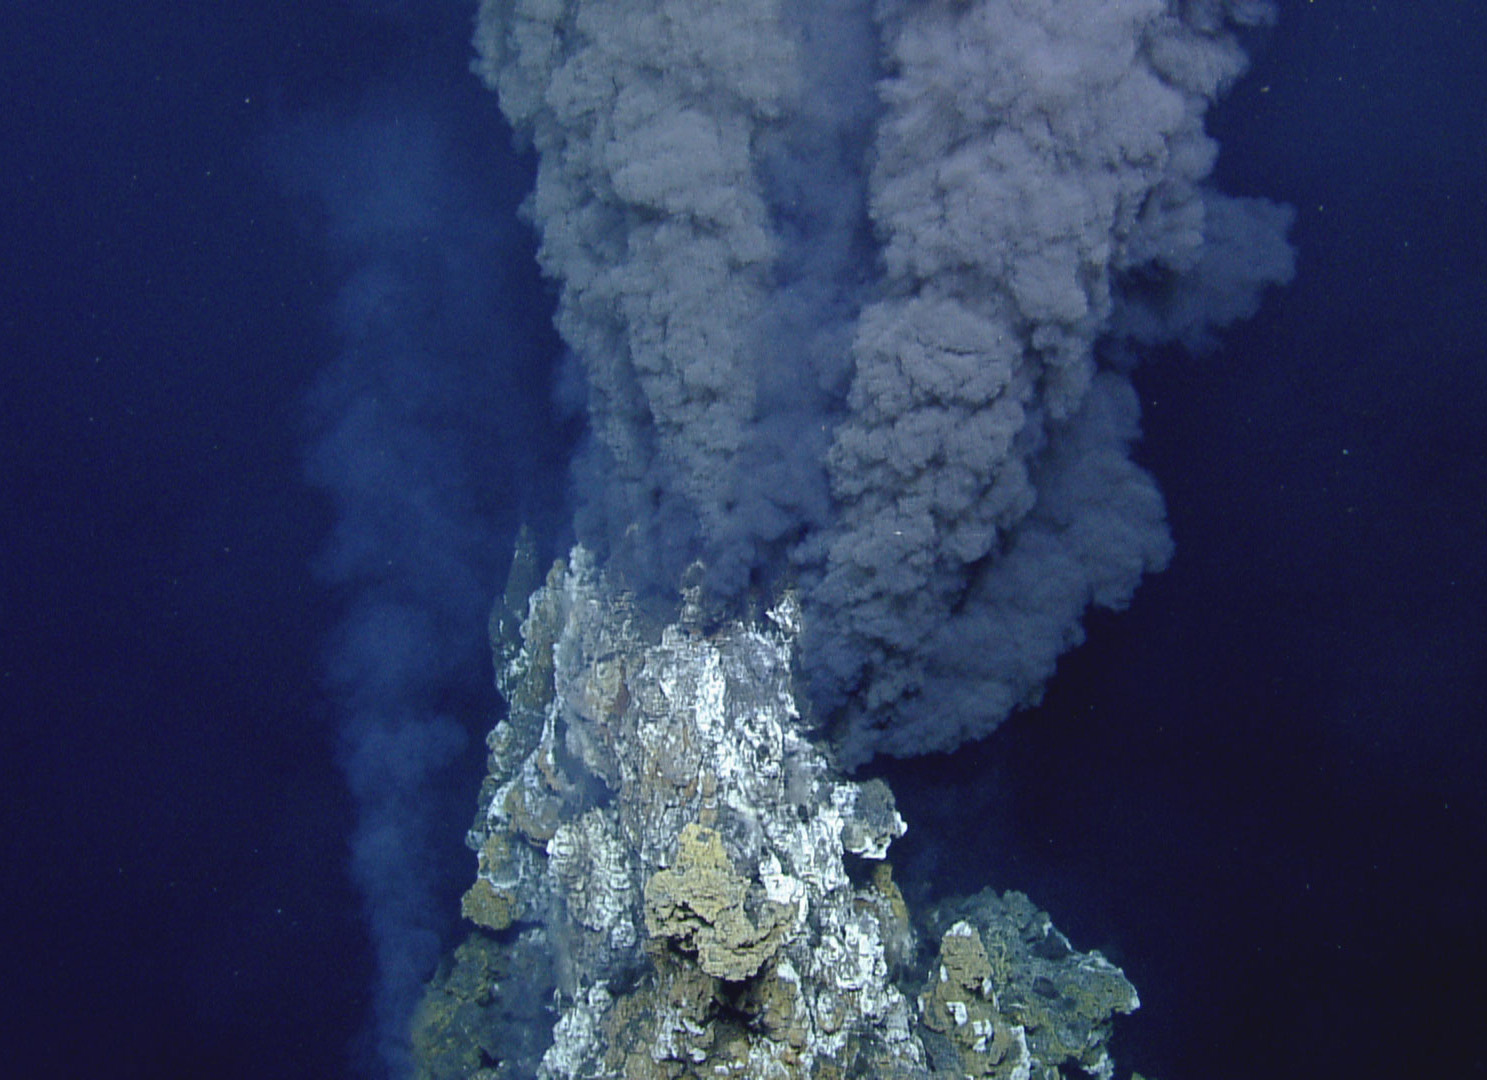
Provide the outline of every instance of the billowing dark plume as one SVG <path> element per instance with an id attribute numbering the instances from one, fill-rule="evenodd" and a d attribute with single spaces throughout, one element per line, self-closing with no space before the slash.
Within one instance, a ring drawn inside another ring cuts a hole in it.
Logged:
<path id="1" fill-rule="evenodd" d="M 1268 4 L 1150 0 L 882 0 L 873 4 L 755 0 L 719 5 L 630 0 L 485 0 L 477 37 L 481 71 L 542 163 L 527 210 L 540 232 L 542 268 L 562 285 L 558 326 L 586 374 L 592 439 L 579 470 L 586 506 L 580 529 L 620 567 L 670 586 L 690 559 L 702 559 L 720 596 L 792 578 L 806 598 L 805 664 L 819 709 L 832 717 L 844 761 L 946 748 L 983 734 L 1038 694 L 1060 653 L 1080 640 L 1087 606 L 1124 607 L 1144 573 L 1164 567 L 1171 549 L 1160 492 L 1128 454 L 1138 432 L 1138 402 L 1125 376 L 1096 362 L 1101 342 L 1205 344 L 1212 328 L 1251 313 L 1263 287 L 1291 276 L 1287 211 L 1206 188 L 1217 148 L 1202 129 L 1206 108 L 1244 69 L 1244 56 L 1228 25 L 1266 21 Z"/>

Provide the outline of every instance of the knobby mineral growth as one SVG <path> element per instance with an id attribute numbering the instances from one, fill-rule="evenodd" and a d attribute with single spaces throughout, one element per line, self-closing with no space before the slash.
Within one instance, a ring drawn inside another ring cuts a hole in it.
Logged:
<path id="1" fill-rule="evenodd" d="M 846 779 L 802 722 L 791 671 L 800 609 L 787 591 L 762 619 L 704 626 L 693 596 L 683 596 L 678 620 L 663 626 L 642 612 L 579 547 L 523 602 L 524 581 L 536 580 L 532 549 L 524 545 L 490 623 L 499 681 L 509 711 L 489 735 L 489 768 L 470 841 L 479 865 L 462 907 L 474 928 L 429 987 L 413 1030 L 419 1077 L 523 1078 L 934 1077 L 1055 1078 L 1062 1062 L 1101 1078 L 1114 1075 L 1107 1045 L 1111 1016 L 1137 1008 L 1135 988 L 1098 953 L 1079 954 L 1024 895 L 988 893 L 939 905 L 915 922 L 885 858 L 905 827 L 886 784 Z"/>

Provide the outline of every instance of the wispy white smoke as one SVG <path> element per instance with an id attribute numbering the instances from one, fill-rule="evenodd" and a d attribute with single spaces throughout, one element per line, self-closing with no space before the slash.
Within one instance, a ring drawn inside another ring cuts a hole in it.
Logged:
<path id="1" fill-rule="evenodd" d="M 587 501 L 582 527 L 621 567 L 671 583 L 693 557 L 708 564 L 712 589 L 726 597 L 791 576 L 808 602 L 804 662 L 845 761 L 947 748 L 990 731 L 1011 709 L 1035 699 L 1061 652 L 1079 641 L 1085 608 L 1125 606 L 1143 573 L 1163 567 L 1172 550 L 1157 487 L 1129 458 L 1139 407 L 1126 377 L 1097 363 L 1102 342 L 1206 341 L 1211 329 L 1252 312 L 1262 288 L 1291 276 L 1287 211 L 1205 188 L 1217 149 L 1202 129 L 1206 107 L 1245 67 L 1230 24 L 1268 21 L 1268 3 L 1152 0 L 745 0 L 712 6 L 677 0 L 485 0 L 477 34 L 481 71 L 542 161 L 528 210 L 541 235 L 541 265 L 562 286 L 558 326 L 586 374 L 592 442 L 579 469 Z"/>
<path id="2" fill-rule="evenodd" d="M 410 1073 L 409 1023 L 418 995 L 439 956 L 450 917 L 444 895 L 464 866 L 441 864 L 433 834 L 465 818 L 469 793 L 458 790 L 453 765 L 467 741 L 466 725 L 484 726 L 495 701 L 467 688 L 489 688 L 486 615 L 502 571 L 501 550 L 524 512 L 542 520 L 542 509 L 523 497 L 541 466 L 531 438 L 544 402 L 530 313 L 519 311 L 505 271 L 525 256 L 516 224 L 461 168 L 446 114 L 406 93 L 366 102 L 347 114 L 309 114 L 282 129 L 270 150 L 275 170 L 317 225 L 310 232 L 339 283 L 331 318 L 341 351 L 324 369 L 308 401 L 312 429 L 306 474 L 333 499 L 337 519 L 318 568 L 344 602 L 343 619 L 327 654 L 328 682 L 342 714 L 342 764 L 359 809 L 350 865 L 362 893 L 378 970 L 372 1026 L 357 1074 L 401 1077 Z"/>

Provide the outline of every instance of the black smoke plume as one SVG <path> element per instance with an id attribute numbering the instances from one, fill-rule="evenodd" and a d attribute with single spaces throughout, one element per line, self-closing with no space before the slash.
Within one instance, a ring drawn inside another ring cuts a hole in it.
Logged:
<path id="1" fill-rule="evenodd" d="M 1202 128 L 1206 109 L 1246 66 L 1234 27 L 1268 22 L 1271 6 L 1246 0 L 751 0 L 705 5 L 672 0 L 484 0 L 477 33 L 478 69 L 541 164 L 526 211 L 539 230 L 541 267 L 561 288 L 557 325 L 585 374 L 591 438 L 580 462 L 580 532 L 634 579 L 669 590 L 695 558 L 722 599 L 792 580 L 806 600 L 804 662 L 817 708 L 831 719 L 843 761 L 944 749 L 988 732 L 1014 708 L 1035 701 L 1059 654 L 1079 641 L 1085 608 L 1125 606 L 1143 574 L 1164 567 L 1172 551 L 1160 492 L 1129 455 L 1138 433 L 1138 400 L 1115 357 L 1160 340 L 1202 344 L 1214 328 L 1252 311 L 1263 288 L 1291 277 L 1287 210 L 1220 194 L 1206 184 L 1218 149 Z"/>

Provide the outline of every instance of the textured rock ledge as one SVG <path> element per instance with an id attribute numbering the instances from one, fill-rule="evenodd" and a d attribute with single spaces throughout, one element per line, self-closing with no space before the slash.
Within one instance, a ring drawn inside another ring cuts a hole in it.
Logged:
<path id="1" fill-rule="evenodd" d="M 886 784 L 843 777 L 799 720 L 790 665 L 800 614 L 788 593 L 758 623 L 727 622 L 704 633 L 696 597 L 684 597 L 678 622 L 655 626 L 577 549 L 523 602 L 536 568 L 524 544 L 490 624 L 499 682 L 509 712 L 488 737 L 489 768 L 470 842 L 479 868 L 461 909 L 477 927 L 431 984 L 414 1025 L 419 1077 L 542 1078 L 823 1077 L 996 1077 L 1053 1079 L 1065 1061 L 1095 1076 L 1110 1077 L 1109 1016 L 1136 1008 L 1136 991 L 1100 954 L 1078 954 L 1024 896 L 989 894 L 941 905 L 924 917 L 922 948 L 885 856 L 905 827 Z"/>

